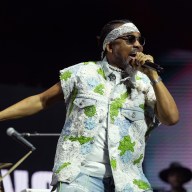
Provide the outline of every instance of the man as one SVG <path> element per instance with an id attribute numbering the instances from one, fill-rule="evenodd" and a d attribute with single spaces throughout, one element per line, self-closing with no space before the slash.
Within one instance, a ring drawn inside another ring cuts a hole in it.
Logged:
<path id="1" fill-rule="evenodd" d="M 142 53 L 145 42 L 136 26 L 131 22 L 127 20 L 115 20 L 108 23 L 103 27 L 99 40 L 100 45 L 102 45 L 102 60 L 95 62 L 83 62 L 64 69 L 60 71 L 60 81 L 52 87 L 44 92 L 27 98 L 6 109 L 0 113 L 0 120 L 6 120 L 18 118 L 34 114 L 48 107 L 57 101 L 64 99 L 67 108 L 66 121 L 58 142 L 53 171 L 52 185 L 60 192 L 67 191 L 92 191 L 96 192 L 109 191 L 126 191 L 131 192 L 152 191 L 151 187 L 142 170 L 142 164 L 144 156 L 145 146 L 145 139 L 149 131 L 159 124 L 160 122 L 166 125 L 173 125 L 177 123 L 179 119 L 179 115 L 177 107 L 173 98 L 163 83 L 156 70 L 141 66 L 147 61 L 153 62 L 153 57 Z"/>
<path id="2" fill-rule="evenodd" d="M 185 167 L 183 167 L 180 163 L 176 162 L 172 162 L 169 167 L 165 169 L 162 170 L 159 174 L 160 179 L 170 185 L 171 189 L 166 192 L 187 192 L 187 191 L 184 186 L 184 185 L 192 179 L 192 172 L 189 168 Z"/>

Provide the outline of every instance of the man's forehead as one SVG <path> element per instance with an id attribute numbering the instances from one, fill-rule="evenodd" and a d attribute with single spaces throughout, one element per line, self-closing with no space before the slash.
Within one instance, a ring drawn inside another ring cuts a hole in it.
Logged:
<path id="1" fill-rule="evenodd" d="M 141 36 L 141 33 L 139 32 L 128 32 L 126 33 L 125 33 L 121 36 L 124 36 L 133 35 L 137 37 Z"/>

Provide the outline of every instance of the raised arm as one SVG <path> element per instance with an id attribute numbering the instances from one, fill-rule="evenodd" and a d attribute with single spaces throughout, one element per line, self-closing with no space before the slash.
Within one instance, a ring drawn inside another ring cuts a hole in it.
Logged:
<path id="1" fill-rule="evenodd" d="M 156 105 L 156 113 L 158 117 L 158 118 L 163 124 L 168 125 L 172 125 L 176 124 L 179 120 L 179 114 L 177 106 L 172 96 L 156 72 L 154 72 L 152 76 L 150 78 L 153 83 L 154 80 L 153 86 L 155 93 L 157 102 Z"/>
<path id="2" fill-rule="evenodd" d="M 166 125 L 172 125 L 176 124 L 179 120 L 179 112 L 176 104 L 174 99 L 169 91 L 161 80 L 158 74 L 155 70 L 150 69 L 141 67 L 145 62 L 145 61 L 149 61 L 153 63 L 153 57 L 150 55 L 146 55 L 141 52 L 137 53 L 136 57 L 133 61 L 133 66 L 134 66 L 140 71 L 141 71 L 147 75 L 151 80 L 155 94 L 156 98 L 156 114 L 161 123 L 165 124 Z M 141 65 L 137 65 L 137 62 L 138 60 Z"/>
<path id="3" fill-rule="evenodd" d="M 45 91 L 39 94 L 28 97 L 14 104 L 0 112 L 0 121 L 2 121 L 20 118 L 32 115 L 37 113 L 45 109 L 51 105 L 63 99 L 63 94 L 60 82 L 57 83 Z"/>

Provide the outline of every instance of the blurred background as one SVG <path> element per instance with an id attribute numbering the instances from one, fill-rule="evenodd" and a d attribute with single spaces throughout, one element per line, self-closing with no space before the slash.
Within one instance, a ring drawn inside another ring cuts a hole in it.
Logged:
<path id="1" fill-rule="evenodd" d="M 176 125 L 169 127 L 162 125 L 152 132 L 147 144 L 144 166 L 144 170 L 146 175 L 155 190 L 162 191 L 170 187 L 160 180 L 158 175 L 161 170 L 169 166 L 171 162 L 176 161 L 189 168 L 192 169 L 192 142 L 191 138 L 192 134 L 191 124 L 192 114 L 192 82 L 192 53 L 191 2 L 186 0 L 181 1 L 149 0 L 128 1 L 123 0 L 69 1 L 50 1 L 43 2 L 37 1 L 6 1 L 2 2 L 0 9 L 0 64 L 1 68 L 0 73 L 0 110 L 1 110 L 28 96 L 33 95 L 45 90 L 54 84 L 59 81 L 59 70 L 83 61 L 97 60 L 100 59 L 100 51 L 98 50 L 96 36 L 98 36 L 103 25 L 109 21 L 115 19 L 128 19 L 134 22 L 146 40 L 146 44 L 144 48 L 144 53 L 153 55 L 156 63 L 160 64 L 165 68 L 165 72 L 161 75 L 164 82 L 176 100 L 180 113 L 180 122 Z M 51 136 L 43 137 L 38 136 L 26 138 L 37 148 L 12 174 L 4 178 L 4 186 L 7 192 L 19 192 L 23 189 L 28 188 L 50 188 L 49 183 L 51 179 L 51 173 L 58 136 Z M 1 149 L 0 158 L 0 162 L 8 162 L 15 163 L 28 152 L 28 149 L 17 143 L 6 134 L 6 130 L 10 127 L 12 127 L 21 133 L 27 132 L 32 133 L 60 133 L 64 123 L 65 117 L 65 105 L 61 102 L 47 110 L 33 116 L 21 119 L 4 122 L 0 122 L 0 143 Z M 189 192 L 192 191 L 192 182 L 189 182 L 185 185 Z M 5 174 L 7 169 L 1 170 Z"/>

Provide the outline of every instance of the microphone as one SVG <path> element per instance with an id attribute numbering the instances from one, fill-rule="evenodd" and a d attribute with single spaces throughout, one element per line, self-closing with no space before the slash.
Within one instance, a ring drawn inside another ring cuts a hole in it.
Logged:
<path id="1" fill-rule="evenodd" d="M 150 62 L 151 61 L 145 61 L 145 62 L 142 66 L 142 67 L 147 68 L 154 70 L 156 70 L 159 74 L 163 72 L 164 71 L 164 67 L 163 69 L 160 65 Z"/>
<path id="2" fill-rule="evenodd" d="M 6 132 L 7 134 L 7 135 L 11 137 L 17 141 L 18 141 L 23 144 L 29 148 L 33 151 L 37 149 L 29 142 L 19 133 L 13 128 L 11 127 L 9 128 L 8 128 Z"/>

